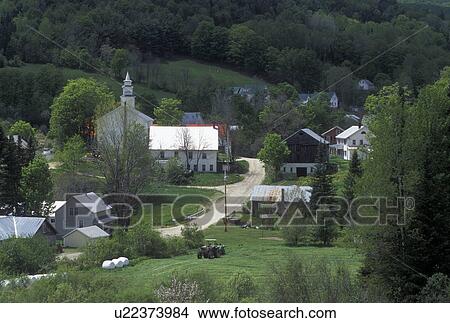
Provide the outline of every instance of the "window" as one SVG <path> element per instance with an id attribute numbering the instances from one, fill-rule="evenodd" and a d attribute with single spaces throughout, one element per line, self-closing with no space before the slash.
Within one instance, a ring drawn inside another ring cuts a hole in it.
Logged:
<path id="1" fill-rule="evenodd" d="M 193 152 L 188 152 L 188 157 L 189 159 L 193 159 Z"/>
<path id="2" fill-rule="evenodd" d="M 84 226 L 84 221 L 83 220 L 79 220 L 78 225 L 79 228 L 83 228 Z"/>
<path id="3" fill-rule="evenodd" d="M 347 143 L 347 140 L 345 138 L 344 140 L 344 145 L 348 144 Z"/>
<path id="4" fill-rule="evenodd" d="M 293 168 L 291 166 L 290 171 L 292 174 L 293 172 Z"/>
<path id="5" fill-rule="evenodd" d="M 73 216 L 74 214 L 74 209 L 73 208 L 69 208 L 69 216 Z"/>
<path id="6" fill-rule="evenodd" d="M 356 140 L 352 140 L 353 145 L 356 145 Z"/>
<path id="7" fill-rule="evenodd" d="M 360 145 L 364 145 L 364 142 L 362 138 L 360 141 Z"/>
<path id="8" fill-rule="evenodd" d="M 210 172 L 213 172 L 214 170 L 214 168 L 213 164 L 210 164 L 209 167 Z"/>
<path id="9" fill-rule="evenodd" d="M 194 165 L 194 171 L 198 171 L 198 165 Z"/>
<path id="10" fill-rule="evenodd" d="M 202 167 L 202 171 L 205 172 L 206 170 L 206 165 L 203 164 Z"/>
<path id="11" fill-rule="evenodd" d="M 174 153 L 174 157 L 177 158 L 178 158 L 178 151 L 175 151 Z"/>
<path id="12" fill-rule="evenodd" d="M 159 156 L 160 159 L 164 159 L 165 158 L 165 154 L 164 151 L 160 151 Z"/>
<path id="13" fill-rule="evenodd" d="M 50 221 L 51 223 L 55 223 L 55 218 L 51 218 Z"/>
<path id="14" fill-rule="evenodd" d="M 207 154 L 206 153 L 202 153 L 202 159 L 207 159 Z"/>
<path id="15" fill-rule="evenodd" d="M 283 167 L 283 171 L 285 174 L 286 170 L 286 167 Z"/>

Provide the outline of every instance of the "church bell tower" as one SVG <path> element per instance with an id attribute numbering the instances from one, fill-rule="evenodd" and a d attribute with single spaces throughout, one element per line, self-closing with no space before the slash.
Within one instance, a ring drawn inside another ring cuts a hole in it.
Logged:
<path id="1" fill-rule="evenodd" d="M 127 71 L 126 77 L 123 83 L 122 90 L 123 88 L 123 93 L 121 97 L 121 105 L 124 106 L 126 105 L 127 108 L 131 108 L 134 109 L 135 107 L 135 97 L 133 93 L 133 91 L 132 80 L 131 80 L 128 72 Z"/>

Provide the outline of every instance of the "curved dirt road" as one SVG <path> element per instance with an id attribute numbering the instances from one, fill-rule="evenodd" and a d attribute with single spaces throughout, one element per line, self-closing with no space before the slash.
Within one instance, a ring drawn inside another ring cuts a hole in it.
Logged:
<path id="1" fill-rule="evenodd" d="M 253 187 L 262 183 L 265 175 L 263 164 L 258 159 L 250 158 L 240 158 L 249 162 L 249 172 L 244 175 L 244 180 L 234 184 L 227 185 L 227 213 L 231 215 L 231 212 L 241 210 L 242 203 L 248 198 Z M 219 197 L 214 203 L 208 211 L 202 216 L 190 222 L 197 224 L 201 229 L 205 229 L 221 220 L 225 216 L 224 211 L 224 197 Z M 174 236 L 182 234 L 181 233 L 182 224 L 174 227 L 157 229 L 165 236 Z M 216 187 L 207 187 L 210 189 L 215 189 L 224 192 L 224 186 L 220 186 Z"/>

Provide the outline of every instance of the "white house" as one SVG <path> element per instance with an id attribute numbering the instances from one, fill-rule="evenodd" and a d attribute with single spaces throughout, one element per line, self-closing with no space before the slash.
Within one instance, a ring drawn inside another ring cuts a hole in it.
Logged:
<path id="1" fill-rule="evenodd" d="M 135 106 L 135 96 L 133 90 L 132 79 L 131 81 L 128 71 L 122 87 L 123 91 L 121 98 L 120 96 L 121 105 L 115 109 L 104 115 L 97 120 L 96 131 L 97 141 L 100 141 L 104 139 L 115 140 L 122 137 L 124 130 L 129 124 L 136 123 L 140 125 L 144 128 L 145 134 L 148 138 L 150 126 L 153 126 L 154 119 L 137 110 Z"/>
<path id="2" fill-rule="evenodd" d="M 311 100 L 315 100 L 320 97 L 319 96 L 323 95 L 327 97 L 329 100 L 329 107 L 335 109 L 339 108 L 339 100 L 337 94 L 334 92 L 316 92 L 314 93 L 301 93 L 299 94 L 299 98 L 300 104 L 306 104 Z"/>
<path id="3" fill-rule="evenodd" d="M 363 91 L 371 91 L 375 89 L 375 85 L 370 81 L 366 79 L 360 79 L 358 83 L 358 88 Z"/>
<path id="4" fill-rule="evenodd" d="M 165 164 L 170 158 L 178 158 L 184 167 L 195 172 L 217 172 L 218 142 L 218 129 L 212 126 L 186 127 L 162 126 L 152 126 L 150 129 L 150 142 L 149 147 L 152 153 L 161 164 Z"/>
<path id="5" fill-rule="evenodd" d="M 337 149 L 337 155 L 347 160 L 351 160 L 353 155 L 358 149 L 363 148 L 369 146 L 368 135 L 368 130 L 366 126 L 352 126 L 336 136 L 337 143 L 333 146 Z"/>

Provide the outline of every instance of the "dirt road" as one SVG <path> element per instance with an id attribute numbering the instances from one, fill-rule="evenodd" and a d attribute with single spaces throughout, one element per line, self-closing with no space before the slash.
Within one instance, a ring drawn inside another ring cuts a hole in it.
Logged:
<path id="1" fill-rule="evenodd" d="M 265 175 L 263 164 L 258 159 L 248 158 L 241 158 L 249 163 L 249 172 L 244 175 L 244 180 L 235 184 L 227 185 L 227 214 L 231 214 L 231 212 L 241 210 L 242 203 L 246 201 L 249 197 L 252 189 L 255 185 L 261 184 Z M 202 216 L 192 221 L 194 223 L 198 225 L 201 229 L 205 229 L 211 225 L 218 222 L 225 216 L 224 207 L 224 198 L 222 197 L 215 201 L 214 205 Z M 182 234 L 181 233 L 182 224 L 174 227 L 158 229 L 164 236 L 174 236 Z M 218 190 L 224 192 L 224 186 L 220 186 L 216 187 L 207 187 L 209 188 Z"/>

